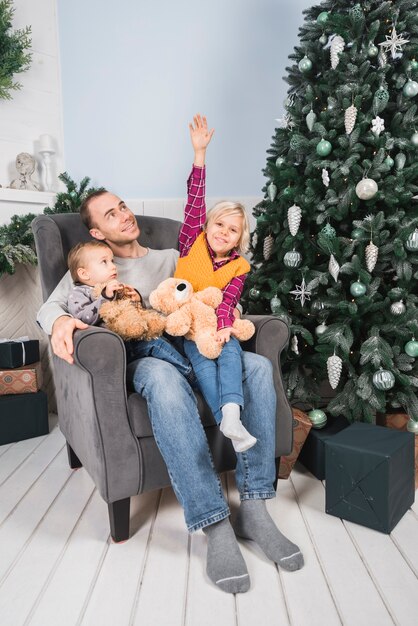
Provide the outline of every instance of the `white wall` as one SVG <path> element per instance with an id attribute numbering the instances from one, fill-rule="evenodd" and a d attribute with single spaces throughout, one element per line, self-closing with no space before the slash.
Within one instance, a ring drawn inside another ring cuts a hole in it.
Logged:
<path id="1" fill-rule="evenodd" d="M 64 122 L 67 171 L 78 180 L 87 174 L 95 185 L 104 185 L 126 198 L 184 198 L 186 178 L 192 157 L 187 124 L 194 112 L 205 112 L 216 131 L 208 157 L 208 196 L 258 196 L 264 184 L 262 170 L 278 116 L 282 115 L 287 86 L 283 79 L 288 56 L 298 42 L 298 28 L 303 22 L 302 9 L 312 5 L 311 0 L 100 0 L 58 0 L 58 10 L 63 86 Z"/>
<path id="2" fill-rule="evenodd" d="M 22 90 L 13 92 L 12 100 L 0 100 L 0 185 L 6 188 L 17 175 L 15 164 L 16 155 L 20 152 L 28 152 L 38 159 L 38 168 L 34 178 L 40 182 L 39 159 L 37 142 L 41 134 L 50 134 L 54 139 L 56 151 L 54 170 L 55 175 L 63 170 L 63 136 L 61 90 L 59 66 L 59 55 L 57 35 L 56 0 L 14 0 L 15 14 L 13 27 L 17 29 L 30 25 L 32 29 L 32 62 L 28 71 L 15 76 L 16 80 L 22 84 Z"/>

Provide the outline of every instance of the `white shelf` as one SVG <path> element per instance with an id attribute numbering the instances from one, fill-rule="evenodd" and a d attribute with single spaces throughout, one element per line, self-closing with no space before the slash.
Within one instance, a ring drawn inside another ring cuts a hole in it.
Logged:
<path id="1" fill-rule="evenodd" d="M 7 224 L 13 215 L 24 215 L 30 213 L 41 214 L 46 206 L 50 207 L 54 205 L 56 196 L 56 192 L 19 190 L 7 188 L 0 188 L 0 224 Z"/>

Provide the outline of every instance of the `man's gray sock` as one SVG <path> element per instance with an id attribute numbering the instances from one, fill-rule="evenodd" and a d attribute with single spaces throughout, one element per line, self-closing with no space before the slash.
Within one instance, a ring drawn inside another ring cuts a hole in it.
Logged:
<path id="1" fill-rule="evenodd" d="M 222 590 L 229 593 L 242 593 L 247 591 L 250 586 L 250 580 L 246 565 L 238 545 L 233 529 L 228 519 L 223 520 L 203 528 L 203 532 L 207 537 L 208 542 L 207 553 L 207 573 L 210 579 Z"/>
<path id="2" fill-rule="evenodd" d="M 304 564 L 303 556 L 298 546 L 291 542 L 279 531 L 267 510 L 265 500 L 258 499 L 242 500 L 234 526 L 237 536 L 247 539 L 253 540 L 261 548 L 268 558 L 287 571 L 294 571 L 300 569 Z"/>

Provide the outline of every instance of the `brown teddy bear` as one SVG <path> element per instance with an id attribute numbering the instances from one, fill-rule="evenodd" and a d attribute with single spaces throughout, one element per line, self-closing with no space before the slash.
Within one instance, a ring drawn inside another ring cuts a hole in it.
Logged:
<path id="1" fill-rule="evenodd" d="M 103 303 L 100 308 L 99 313 L 106 327 L 119 335 L 125 341 L 134 339 L 141 340 L 147 340 L 154 339 L 162 335 L 165 329 L 165 318 L 158 312 L 144 308 L 141 295 L 138 293 L 138 299 L 132 299 L 128 288 L 124 287 L 115 293 L 116 297 L 112 300 Z M 100 285 L 95 288 L 95 294 L 100 294 L 104 285 Z"/>
<path id="2" fill-rule="evenodd" d="M 222 301 L 222 291 L 215 287 L 210 287 L 198 292 L 194 292 L 191 283 L 183 279 L 169 278 L 162 282 L 150 295 L 150 303 L 153 308 L 167 316 L 165 329 L 168 334 L 175 336 L 184 336 L 188 339 L 195 341 L 198 349 L 202 355 L 210 359 L 218 358 L 223 346 L 215 340 L 217 325 L 217 318 L 215 310 Z M 248 320 L 236 319 L 232 327 L 237 331 L 233 334 L 239 340 L 244 341 L 248 339 L 254 334 L 255 330 L 253 323 Z"/>

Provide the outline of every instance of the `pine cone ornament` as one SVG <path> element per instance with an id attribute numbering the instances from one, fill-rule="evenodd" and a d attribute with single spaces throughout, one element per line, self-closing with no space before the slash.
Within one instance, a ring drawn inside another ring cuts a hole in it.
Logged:
<path id="1" fill-rule="evenodd" d="M 358 110 L 354 105 L 352 105 L 346 109 L 344 118 L 345 128 L 347 134 L 350 135 L 354 128 L 357 116 Z"/>
<path id="2" fill-rule="evenodd" d="M 292 338 L 291 343 L 291 350 L 297 355 L 299 355 L 298 342 L 297 336 L 295 334 Z"/>
<path id="3" fill-rule="evenodd" d="M 336 35 L 331 41 L 330 50 L 331 65 L 332 69 L 336 69 L 339 62 L 339 55 L 344 49 L 345 45 L 345 41 L 340 35 Z"/>
<path id="4" fill-rule="evenodd" d="M 251 240 L 253 248 L 255 249 L 257 247 L 258 239 L 258 235 L 256 231 L 255 230 L 252 236 L 252 240 Z"/>
<path id="5" fill-rule="evenodd" d="M 379 67 L 385 67 L 387 64 L 387 55 L 386 53 L 382 48 L 379 52 L 379 53 L 377 58 Z"/>
<path id="6" fill-rule="evenodd" d="M 329 382 L 332 389 L 335 389 L 338 385 L 340 379 L 342 368 L 342 363 L 343 365 L 342 359 L 338 356 L 334 354 L 327 359 L 327 369 Z"/>
<path id="7" fill-rule="evenodd" d="M 365 251 L 366 266 L 369 272 L 372 272 L 377 262 L 378 256 L 378 248 L 371 240 L 369 244 L 366 248 Z"/>
<path id="8" fill-rule="evenodd" d="M 290 232 L 292 236 L 296 236 L 297 232 L 298 232 L 301 220 L 302 212 L 301 208 L 296 205 L 292 205 L 288 210 L 288 223 Z"/>
<path id="9" fill-rule="evenodd" d="M 334 279 L 336 283 L 337 282 L 340 269 L 340 267 L 333 254 L 331 254 L 329 263 L 328 268 L 331 275 Z"/>
<path id="10" fill-rule="evenodd" d="M 263 244 L 263 256 L 265 260 L 269 259 L 272 253 L 274 241 L 274 239 L 271 234 L 270 234 L 265 237 Z"/>
<path id="11" fill-rule="evenodd" d="M 277 192 L 277 187 L 272 181 L 268 186 L 267 190 L 270 201 L 273 202 L 276 196 Z"/>

